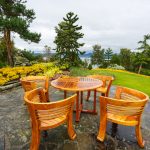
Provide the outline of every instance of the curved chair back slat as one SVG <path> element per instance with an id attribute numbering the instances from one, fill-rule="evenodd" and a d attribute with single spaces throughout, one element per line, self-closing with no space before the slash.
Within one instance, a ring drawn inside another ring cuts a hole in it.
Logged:
<path id="1" fill-rule="evenodd" d="M 135 116 L 139 115 L 137 116 L 141 115 L 142 111 L 143 112 L 145 104 L 146 104 L 147 100 L 141 100 L 143 101 L 137 100 L 139 101 L 135 100 L 130 101 L 127 99 L 122 100 L 107 98 L 105 98 L 105 100 L 107 104 L 107 113 L 115 114 L 118 115 L 118 113 L 120 117 L 120 115 L 123 116 Z"/>
<path id="2" fill-rule="evenodd" d="M 141 117 L 145 107 L 145 105 L 147 102 L 149 98 L 145 93 L 132 89 L 124 87 L 117 87 L 115 95 L 115 98 L 111 98 L 102 96 L 100 98 L 100 126 L 99 133 L 97 138 L 101 141 L 103 141 L 105 136 L 107 120 L 117 124 L 120 124 L 130 126 L 136 126 L 136 134 L 138 142 L 138 144 L 142 147 L 144 147 L 144 143 L 142 137 L 141 130 L 140 132 Z"/>
<path id="3" fill-rule="evenodd" d="M 37 137 L 38 139 L 38 143 L 36 143 L 36 134 L 40 135 L 39 134 L 39 133 L 41 130 L 45 130 L 49 129 L 54 128 L 66 122 L 68 123 L 68 133 L 70 138 L 73 139 L 76 137 L 72 124 L 72 118 L 73 106 L 77 96 L 76 95 L 76 94 L 66 99 L 54 102 L 45 102 L 46 96 L 45 98 L 44 89 L 42 88 L 37 88 L 39 89 L 35 89 L 26 93 L 24 97 L 26 103 L 28 107 L 29 112 L 31 117 L 32 125 L 32 137 L 31 148 L 29 149 L 33 149 L 33 147 L 37 147 L 38 150 L 39 144 L 39 136 Z"/>
<path id="4" fill-rule="evenodd" d="M 102 96 L 104 96 L 108 97 L 109 95 L 110 88 L 112 84 L 112 82 L 114 79 L 115 78 L 111 76 L 101 75 L 90 75 L 87 77 L 92 78 L 98 79 L 102 81 L 103 81 L 103 82 L 102 86 L 96 89 L 96 92 L 100 92 Z M 91 94 L 91 91 L 88 91 L 87 95 L 87 99 L 88 101 Z"/>
<path id="5" fill-rule="evenodd" d="M 27 92 L 32 90 L 36 88 L 37 86 L 36 87 L 36 82 L 32 81 L 21 81 L 22 85 L 23 88 L 25 92 Z"/>
<path id="6" fill-rule="evenodd" d="M 106 87 L 110 86 L 112 82 L 114 79 L 115 78 L 111 76 L 101 75 L 89 75 L 91 76 L 87 76 L 89 77 L 101 80 L 102 82 L 103 80 L 103 84 L 102 87 Z"/>
<path id="7" fill-rule="evenodd" d="M 26 76 L 28 77 L 24 77 L 20 79 L 23 89 L 24 87 L 25 92 L 27 92 L 36 88 L 41 87 L 45 89 L 45 93 L 47 101 L 49 101 L 49 97 L 48 93 L 49 87 L 49 77 L 45 76 Z"/>
<path id="8" fill-rule="evenodd" d="M 145 94 L 137 90 L 132 89 L 119 86 L 118 86 L 116 90 L 115 97 L 116 98 L 117 98 L 121 99 L 119 98 L 124 99 L 132 99 L 130 100 L 134 99 L 132 100 L 138 100 L 145 99 Z"/>

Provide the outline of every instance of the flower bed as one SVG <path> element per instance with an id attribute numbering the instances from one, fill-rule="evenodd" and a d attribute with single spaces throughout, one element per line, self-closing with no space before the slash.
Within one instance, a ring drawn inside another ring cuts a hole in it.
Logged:
<path id="1" fill-rule="evenodd" d="M 32 75 L 46 75 L 50 77 L 53 77 L 55 74 L 63 72 L 61 70 L 66 68 L 68 66 L 63 66 L 59 67 L 54 64 L 56 63 L 39 63 L 41 64 L 36 64 L 32 66 L 15 67 L 13 68 L 8 67 L 0 69 L 0 85 L 5 85 L 9 82 L 11 81 L 20 79 L 22 77 Z"/>

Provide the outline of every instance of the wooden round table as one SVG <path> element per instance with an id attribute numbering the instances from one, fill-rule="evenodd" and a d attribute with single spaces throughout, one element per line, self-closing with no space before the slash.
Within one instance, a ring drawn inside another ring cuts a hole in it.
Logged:
<path id="1" fill-rule="evenodd" d="M 102 87 L 102 81 L 101 81 L 97 79 L 86 77 L 69 77 L 67 78 L 59 78 L 55 80 L 54 79 L 51 83 L 51 85 L 54 87 L 58 89 L 63 90 L 65 91 L 64 98 L 66 98 L 66 91 L 73 91 L 77 93 L 76 106 L 76 121 L 79 121 L 80 119 L 80 113 L 83 112 L 89 113 L 96 114 L 96 88 L 100 87 L 101 85 Z M 93 110 L 83 110 L 83 91 L 87 91 L 90 90 L 94 90 L 94 97 Z M 79 96 L 81 92 L 81 100 L 80 100 Z"/>

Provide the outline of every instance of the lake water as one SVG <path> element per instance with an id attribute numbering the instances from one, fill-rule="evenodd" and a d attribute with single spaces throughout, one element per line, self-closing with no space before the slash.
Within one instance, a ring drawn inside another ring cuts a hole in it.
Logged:
<path id="1" fill-rule="evenodd" d="M 82 61 L 85 61 L 86 60 L 88 64 L 88 66 L 91 62 L 91 58 L 89 57 L 80 57 Z M 92 65 L 93 70 L 94 68 L 98 68 L 98 65 Z"/>

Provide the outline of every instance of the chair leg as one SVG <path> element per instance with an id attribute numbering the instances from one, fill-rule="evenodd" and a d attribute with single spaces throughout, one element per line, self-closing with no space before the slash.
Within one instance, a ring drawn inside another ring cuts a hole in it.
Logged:
<path id="1" fill-rule="evenodd" d="M 38 130 L 32 129 L 32 137 L 31 141 L 30 150 L 38 150 L 39 149 L 40 139 L 40 131 L 37 129 Z"/>
<path id="2" fill-rule="evenodd" d="M 96 95 L 97 93 L 95 88 L 94 93 L 94 97 L 93 106 L 93 110 L 96 115 Z"/>
<path id="3" fill-rule="evenodd" d="M 76 138 L 76 134 L 73 127 L 72 121 L 73 121 L 72 117 L 72 113 L 71 113 L 68 118 L 68 134 L 70 138 L 70 139 L 74 140 Z"/>
<path id="4" fill-rule="evenodd" d="M 141 124 L 137 125 L 135 131 L 136 131 L 136 135 L 139 146 L 143 148 L 144 147 L 144 143 L 145 143 L 143 140 L 141 130 L 140 125 Z"/>
<path id="5" fill-rule="evenodd" d="M 105 93 L 101 93 L 101 96 L 106 96 L 107 97 Z"/>
<path id="6" fill-rule="evenodd" d="M 107 122 L 107 113 L 106 106 L 106 102 L 103 96 L 101 99 L 100 97 L 100 119 L 99 130 L 97 138 L 99 140 L 102 142 L 104 141 L 106 132 Z"/>
<path id="7" fill-rule="evenodd" d="M 49 95 L 47 91 L 45 94 L 46 98 L 46 102 L 50 102 L 49 97 Z"/>
<path id="8" fill-rule="evenodd" d="M 90 89 L 88 92 L 87 90 L 87 99 L 86 100 L 88 101 L 91 94 L 91 93 Z"/>
<path id="9" fill-rule="evenodd" d="M 111 135 L 113 137 L 115 137 L 118 130 L 117 127 L 118 129 L 118 124 L 112 122 Z"/>
<path id="10" fill-rule="evenodd" d="M 97 138 L 99 140 L 102 142 L 104 141 L 106 132 L 106 126 L 107 122 L 105 121 L 102 122 L 101 120 L 99 130 Z"/>
<path id="11" fill-rule="evenodd" d="M 44 130 L 43 132 L 43 136 L 45 139 L 48 135 L 48 134 L 47 130 Z"/>
<path id="12" fill-rule="evenodd" d="M 67 91 L 64 90 L 64 99 L 66 99 L 67 95 Z"/>

